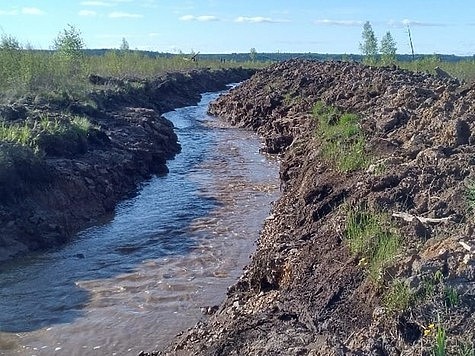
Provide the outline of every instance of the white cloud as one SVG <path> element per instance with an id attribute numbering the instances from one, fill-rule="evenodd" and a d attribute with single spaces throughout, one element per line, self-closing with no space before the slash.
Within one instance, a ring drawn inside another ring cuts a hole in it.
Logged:
<path id="1" fill-rule="evenodd" d="M 336 20 L 324 19 L 314 20 L 314 24 L 319 25 L 341 26 L 350 26 L 348 27 L 355 26 L 361 26 L 363 25 L 363 21 L 355 20 Z"/>
<path id="2" fill-rule="evenodd" d="M 84 6 L 89 6 L 106 7 L 110 7 L 115 5 L 109 2 L 99 1 L 84 1 L 80 3 L 80 4 Z"/>
<path id="3" fill-rule="evenodd" d="M 88 17 L 92 17 L 97 16 L 97 12 L 89 10 L 82 10 L 78 12 L 78 15 L 81 16 Z"/>
<path id="4" fill-rule="evenodd" d="M 141 14 L 129 13 L 125 12 L 121 12 L 117 11 L 118 12 L 111 12 L 108 16 L 108 17 L 113 18 L 141 18 L 144 16 Z"/>
<path id="5" fill-rule="evenodd" d="M 161 35 L 158 33 L 154 32 L 152 33 L 148 33 L 148 36 L 151 37 L 158 37 Z"/>
<path id="6" fill-rule="evenodd" d="M 40 16 L 45 14 L 45 12 L 37 8 L 33 7 L 24 7 L 21 9 L 21 13 L 27 15 L 33 15 Z"/>
<path id="7" fill-rule="evenodd" d="M 405 19 L 401 21 L 389 20 L 388 25 L 392 27 L 399 28 L 410 26 L 417 27 L 443 27 L 447 26 L 447 24 L 437 23 L 424 22 L 407 19 Z"/>
<path id="8" fill-rule="evenodd" d="M 197 21 L 202 22 L 219 21 L 219 20 L 216 16 L 208 15 L 197 16 L 191 15 L 186 15 L 179 18 L 182 21 Z"/>
<path id="9" fill-rule="evenodd" d="M 238 23 L 280 23 L 289 22 L 289 20 L 277 19 L 275 19 L 267 17 L 255 16 L 257 17 L 249 17 L 239 16 L 241 17 L 237 17 L 234 21 Z"/>
<path id="10" fill-rule="evenodd" d="M 417 26 L 438 27 L 442 27 L 446 26 L 446 24 L 438 23 L 433 23 L 417 21 L 407 19 L 403 19 L 405 20 L 402 20 L 402 24 L 406 26 L 410 25 L 411 26 Z"/>

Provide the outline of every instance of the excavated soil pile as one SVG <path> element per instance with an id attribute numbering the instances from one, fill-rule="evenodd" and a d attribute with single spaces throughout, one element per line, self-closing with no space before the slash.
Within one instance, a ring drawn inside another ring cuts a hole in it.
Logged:
<path id="1" fill-rule="evenodd" d="M 211 105 L 210 112 L 239 126 L 253 129 L 265 138 L 267 152 L 282 155 L 281 175 L 283 195 L 264 224 L 257 249 L 239 281 L 229 289 L 227 298 L 215 313 L 178 337 L 162 354 L 203 355 L 430 355 L 437 347 L 449 354 L 471 354 L 475 337 L 475 281 L 473 189 L 475 166 L 475 87 L 461 84 L 455 79 L 441 79 L 422 73 L 414 73 L 394 68 L 372 68 L 355 63 L 294 60 L 274 65 L 256 74 L 248 81 Z M 312 110 L 317 101 L 344 113 L 357 113 L 359 126 L 364 136 L 364 146 L 360 153 L 368 163 L 357 169 L 342 171 L 325 154 L 319 127 L 321 123 Z M 377 221 L 363 239 L 374 242 L 359 252 L 351 249 L 351 233 L 366 222 Z M 400 243 L 395 253 L 371 270 L 371 262 L 386 252 L 377 245 L 390 235 Z"/>
<path id="2" fill-rule="evenodd" d="M 163 174 L 167 172 L 166 162 L 181 150 L 172 123 L 160 115 L 177 107 L 197 104 L 203 92 L 226 89 L 226 84 L 238 82 L 249 78 L 254 71 L 238 68 L 217 70 L 197 70 L 165 74 L 150 80 L 106 78 L 95 76 L 88 78 L 94 87 L 87 100 L 79 101 L 66 97 L 53 100 L 36 97 L 27 97 L 8 105 L 0 105 L 0 124 L 33 127 L 46 119 L 49 125 L 71 121 L 78 116 L 85 118 L 93 125 L 86 138 L 78 139 L 77 135 L 61 140 L 53 136 L 41 136 L 40 154 L 33 155 L 32 150 L 6 142 L 0 142 L 0 261 L 29 251 L 53 247 L 67 241 L 80 229 L 97 222 L 99 218 L 113 211 L 117 202 L 134 192 L 138 184 L 153 174 Z"/>

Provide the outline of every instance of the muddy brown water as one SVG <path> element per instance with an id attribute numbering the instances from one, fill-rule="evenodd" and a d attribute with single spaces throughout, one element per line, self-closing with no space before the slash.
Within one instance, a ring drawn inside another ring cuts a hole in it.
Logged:
<path id="1" fill-rule="evenodd" d="M 142 349 L 146 351 L 163 348 L 180 331 L 192 326 L 203 317 L 200 307 L 218 305 L 224 298 L 227 288 L 236 281 L 254 248 L 259 231 L 274 201 L 278 198 L 278 163 L 258 153 L 261 140 L 252 133 L 230 127 L 221 120 L 206 115 L 207 104 L 217 97 L 218 93 L 206 93 L 198 105 L 177 110 L 166 115 L 174 124 L 184 151 L 169 163 L 170 173 L 163 177 L 156 177 L 145 183 L 137 196 L 120 204 L 109 221 L 80 233 L 75 242 L 56 250 L 35 254 L 7 264 L 0 265 L 0 355 L 135 355 Z"/>

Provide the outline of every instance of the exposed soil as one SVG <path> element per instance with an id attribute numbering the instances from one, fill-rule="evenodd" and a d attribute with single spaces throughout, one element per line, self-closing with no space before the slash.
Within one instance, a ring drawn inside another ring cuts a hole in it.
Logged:
<path id="1" fill-rule="evenodd" d="M 230 288 L 226 299 L 216 311 L 193 328 L 181 334 L 166 350 L 153 353 L 175 355 L 429 355 L 437 343 L 435 334 L 443 328 L 447 336 L 445 351 L 450 355 L 475 346 L 475 257 L 474 216 L 467 201 L 467 191 L 475 172 L 475 87 L 447 78 L 440 78 L 393 68 L 373 68 L 354 63 L 292 60 L 272 66 L 255 74 L 252 78 L 211 105 L 210 112 L 226 119 L 236 125 L 253 129 L 264 137 L 267 152 L 282 154 L 281 174 L 283 194 L 264 225 L 255 254 L 238 282 Z M 357 114 L 366 137 L 365 153 L 373 163 L 367 168 L 343 174 L 322 156 L 321 143 L 315 132 L 318 122 L 311 114 L 312 106 L 318 101 Z M 389 263 L 376 280 L 370 278 L 361 257 L 350 252 L 346 240 L 347 207 L 363 207 L 369 211 L 385 212 L 404 243 L 397 257 Z M 408 286 L 412 296 L 408 306 L 391 309 L 387 300 L 390 286 L 397 280 Z M 449 292 L 456 296 L 456 302 L 449 300 Z"/>
<path id="2" fill-rule="evenodd" d="M 23 99 L 10 105 L 0 106 L 0 119 L 18 123 L 40 119 L 44 116 L 61 120 L 67 120 L 75 115 L 86 116 L 95 127 L 88 135 L 87 140 L 74 144 L 56 141 L 44 142 L 44 157 L 34 158 L 15 150 L 16 157 L 8 176 L 0 176 L 0 261 L 30 251 L 53 247 L 67 241 L 80 229 L 92 224 L 113 211 L 118 201 L 133 193 L 139 184 L 153 174 L 167 174 L 166 160 L 173 158 L 180 150 L 172 123 L 160 115 L 177 107 L 196 104 L 200 99 L 200 93 L 225 89 L 226 84 L 241 81 L 248 78 L 254 72 L 244 69 L 226 69 L 222 70 L 198 70 L 176 73 L 169 73 L 150 80 L 106 78 L 95 76 L 89 77 L 96 89 L 90 94 L 89 103 L 66 98 L 47 101 L 40 97 Z M 13 149 L 6 143 L 2 143 L 4 150 Z"/>

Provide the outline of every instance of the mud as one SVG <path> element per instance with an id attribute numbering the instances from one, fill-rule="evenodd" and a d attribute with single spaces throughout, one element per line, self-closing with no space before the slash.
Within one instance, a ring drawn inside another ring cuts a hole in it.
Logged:
<path id="1" fill-rule="evenodd" d="M 282 155 L 281 174 L 283 194 L 264 224 L 257 250 L 237 283 L 229 288 L 227 298 L 211 316 L 205 316 L 199 324 L 178 336 L 168 348 L 155 353 L 168 355 L 430 355 L 436 345 L 437 329 L 446 331 L 445 352 L 452 354 L 474 347 L 475 333 L 475 258 L 474 216 L 467 197 L 474 174 L 475 87 L 450 78 L 437 78 L 424 73 L 414 73 L 395 68 L 375 68 L 347 62 L 319 62 L 295 60 L 276 64 L 255 74 L 252 78 L 211 105 L 210 112 L 226 119 L 235 125 L 252 129 L 262 135 L 267 151 Z M 367 168 L 345 173 L 340 172 L 322 156 L 321 142 L 316 134 L 317 123 L 310 110 L 318 100 L 346 112 L 356 113 L 366 138 L 365 153 L 373 162 Z M 346 239 L 349 206 L 385 213 L 404 243 L 398 254 L 382 271 L 376 280 L 371 279 L 361 257 L 350 252 Z M 391 286 L 396 280 L 405 284 L 411 296 L 408 306 L 391 309 L 387 300 Z M 449 292 L 457 299 L 449 301 Z"/>

